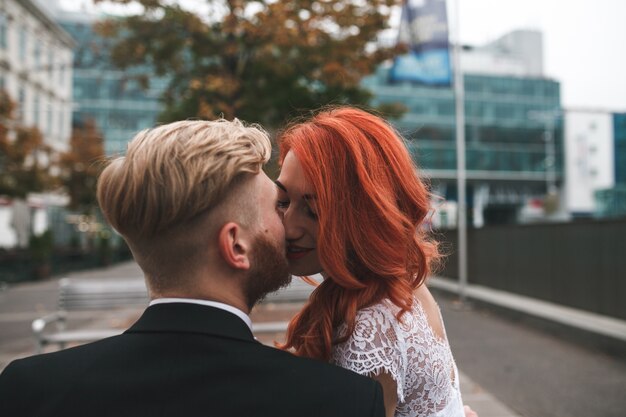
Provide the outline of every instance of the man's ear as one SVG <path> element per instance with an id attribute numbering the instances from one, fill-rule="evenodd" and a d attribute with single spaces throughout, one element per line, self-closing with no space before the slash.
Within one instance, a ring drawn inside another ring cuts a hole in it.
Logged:
<path id="1" fill-rule="evenodd" d="M 220 254 L 225 262 L 231 267 L 235 269 L 248 270 L 250 267 L 250 255 L 251 245 L 246 233 L 238 223 L 230 222 L 223 225 L 218 234 L 218 245 Z"/>

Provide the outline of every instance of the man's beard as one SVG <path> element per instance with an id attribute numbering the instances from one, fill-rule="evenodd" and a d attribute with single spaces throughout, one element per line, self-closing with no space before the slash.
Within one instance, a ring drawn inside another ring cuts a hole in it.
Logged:
<path id="1" fill-rule="evenodd" d="M 284 249 L 282 249 L 264 236 L 260 236 L 255 239 L 254 246 L 252 250 L 252 265 L 244 285 L 244 293 L 248 306 L 250 309 L 268 294 L 288 285 L 291 281 L 292 277 L 289 273 L 289 268 Z"/>

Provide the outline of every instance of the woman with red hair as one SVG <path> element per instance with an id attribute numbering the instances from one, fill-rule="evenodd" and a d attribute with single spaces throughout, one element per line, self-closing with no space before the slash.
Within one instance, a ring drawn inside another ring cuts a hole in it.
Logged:
<path id="1" fill-rule="evenodd" d="M 457 371 L 446 337 L 438 306 L 424 283 L 432 264 L 439 257 L 436 242 L 428 238 L 422 227 L 430 208 L 429 192 L 422 181 L 400 136 L 386 121 L 365 111 L 349 107 L 324 109 L 307 120 L 290 126 L 279 136 L 281 172 L 276 183 L 279 189 L 278 208 L 282 213 L 287 237 L 289 263 L 292 274 L 304 277 L 319 273 L 325 278 L 313 292 L 308 302 L 289 324 L 286 342 L 281 348 L 291 350 L 298 355 L 327 361 L 376 379 L 383 385 L 387 416 L 464 416 Z"/>

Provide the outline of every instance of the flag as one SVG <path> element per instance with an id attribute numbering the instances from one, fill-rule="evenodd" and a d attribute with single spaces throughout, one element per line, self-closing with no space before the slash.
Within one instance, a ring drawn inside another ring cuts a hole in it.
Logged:
<path id="1" fill-rule="evenodd" d="M 409 53 L 396 57 L 390 72 L 390 77 L 392 82 L 408 81 L 431 85 L 450 86 L 452 82 L 452 72 L 450 62 L 450 58 L 446 4 L 446 0 L 405 0 L 403 5 L 398 37 L 398 43 L 408 45 Z"/>

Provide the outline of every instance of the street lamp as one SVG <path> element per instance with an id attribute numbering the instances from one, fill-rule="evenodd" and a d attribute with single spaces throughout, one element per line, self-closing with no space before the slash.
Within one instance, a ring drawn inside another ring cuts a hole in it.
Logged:
<path id="1" fill-rule="evenodd" d="M 454 75 L 455 117 L 456 141 L 456 155 L 457 167 L 456 171 L 457 179 L 457 187 L 458 207 L 457 212 L 458 250 L 459 298 L 462 305 L 466 302 L 468 279 L 467 254 L 467 226 L 466 203 L 466 146 L 465 142 L 464 83 L 461 65 L 460 15 L 459 4 L 460 0 L 455 1 L 455 41 L 453 49 Z"/>

